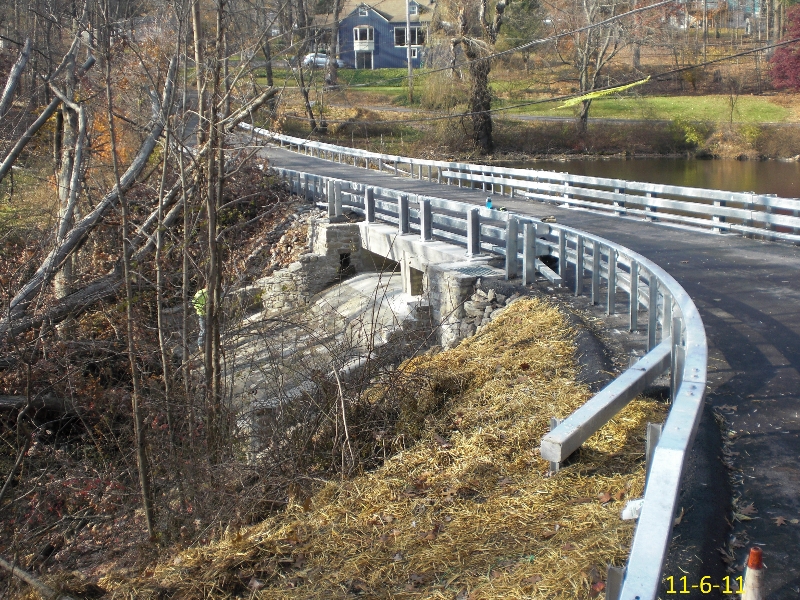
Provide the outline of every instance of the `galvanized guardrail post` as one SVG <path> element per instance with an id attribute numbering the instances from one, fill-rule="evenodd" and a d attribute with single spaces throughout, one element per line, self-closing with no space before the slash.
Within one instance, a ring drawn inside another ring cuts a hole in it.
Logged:
<path id="1" fill-rule="evenodd" d="M 506 228 L 506 243 L 505 276 L 506 280 L 514 279 L 517 275 L 518 232 L 519 222 L 515 217 L 509 217 Z"/>
<path id="2" fill-rule="evenodd" d="M 578 233 L 576 243 L 576 260 L 575 283 L 574 296 L 580 296 L 583 290 L 584 262 L 584 237 Z"/>
<path id="3" fill-rule="evenodd" d="M 633 332 L 638 329 L 638 306 L 639 302 L 638 295 L 638 281 L 639 277 L 638 272 L 638 263 L 632 259 L 630 269 L 629 307 L 629 331 Z"/>
<path id="4" fill-rule="evenodd" d="M 658 288 L 657 281 L 654 275 L 650 272 L 649 277 L 648 330 L 648 339 L 647 350 L 650 351 L 656 344 L 656 337 L 658 310 Z"/>
<path id="5" fill-rule="evenodd" d="M 337 217 L 342 216 L 343 212 L 342 203 L 342 181 L 335 181 L 334 186 L 335 215 Z"/>
<path id="6" fill-rule="evenodd" d="M 399 219 L 398 228 L 400 234 L 409 234 L 409 199 L 408 195 L 404 194 L 399 197 L 398 202 Z"/>
<path id="7" fill-rule="evenodd" d="M 433 230 L 432 215 L 431 202 L 429 198 L 422 198 L 420 201 L 420 232 L 422 241 L 432 241 L 433 237 L 432 230 Z"/>
<path id="8" fill-rule="evenodd" d="M 375 206 L 374 189 L 371 187 L 367 187 L 365 191 L 365 197 L 366 219 L 368 223 L 376 223 Z"/>
<path id="9" fill-rule="evenodd" d="M 566 232 L 562 229 L 558 229 L 558 273 L 563 279 L 566 277 L 567 263 L 568 263 L 566 245 Z"/>
<path id="10" fill-rule="evenodd" d="M 680 319 L 673 316 L 671 331 L 672 329 L 671 341 L 672 345 L 671 360 L 671 380 L 670 385 L 671 399 L 674 403 L 682 378 L 685 355 L 685 350 L 683 346 L 683 333 Z"/>
<path id="11" fill-rule="evenodd" d="M 535 256 L 536 230 L 532 223 L 525 223 L 523 231 L 523 285 L 526 286 L 535 282 Z"/>
<path id="12" fill-rule="evenodd" d="M 481 252 L 480 243 L 480 214 L 478 208 L 470 208 L 467 213 L 467 252 L 468 256 L 473 257 L 479 256 Z"/>
<path id="13" fill-rule="evenodd" d="M 591 293 L 591 304 L 595 305 L 598 303 L 600 275 L 600 246 L 599 241 L 594 240 L 593 243 L 592 266 Z"/>
<path id="14" fill-rule="evenodd" d="M 606 312 L 608 316 L 615 314 L 616 310 L 615 306 L 617 286 L 617 253 L 616 249 L 609 247 L 608 250 L 608 277 L 607 300 L 607 308 Z"/>
<path id="15" fill-rule="evenodd" d="M 328 218 L 336 216 L 335 197 L 335 182 L 332 180 L 328 180 L 327 189 Z"/>

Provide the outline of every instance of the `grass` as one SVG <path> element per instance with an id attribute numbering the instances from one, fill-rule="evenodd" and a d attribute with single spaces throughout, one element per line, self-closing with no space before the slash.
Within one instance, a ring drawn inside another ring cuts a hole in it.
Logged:
<path id="1" fill-rule="evenodd" d="M 396 434 L 405 435 L 406 447 L 375 471 L 345 481 L 329 483 L 308 501 L 293 503 L 284 511 L 249 529 L 232 532 L 217 543 L 185 551 L 171 560 L 151 568 L 139 579 L 111 574 L 98 583 L 119 598 L 187 598 L 334 599 L 361 595 L 372 598 L 511 598 L 589 599 L 601 594 L 607 564 L 624 563 L 635 524 L 618 518 L 625 499 L 641 496 L 644 483 L 643 445 L 646 422 L 663 420 L 664 406 L 652 401 L 635 401 L 585 444 L 578 457 L 555 477 L 548 477 L 548 465 L 536 452 L 551 415 L 564 417 L 588 399 L 589 391 L 576 381 L 577 369 L 571 328 L 555 305 L 545 300 L 520 300 L 478 334 L 449 351 L 417 357 L 401 367 L 402 377 L 388 385 L 377 384 L 367 392 L 374 402 L 386 395 L 399 396 L 401 413 Z"/>
<path id="2" fill-rule="evenodd" d="M 590 112 L 590 118 L 636 119 L 649 120 L 684 120 L 718 122 L 727 122 L 730 118 L 730 95 L 709 95 L 707 96 L 658 96 L 602 98 L 593 101 Z M 742 95 L 736 98 L 733 120 L 737 122 L 751 123 L 768 122 L 785 122 L 793 119 L 790 109 L 772 102 L 770 97 Z M 558 108 L 562 102 L 548 102 L 511 111 L 512 114 L 522 114 L 548 116 L 576 116 L 576 107 Z"/>

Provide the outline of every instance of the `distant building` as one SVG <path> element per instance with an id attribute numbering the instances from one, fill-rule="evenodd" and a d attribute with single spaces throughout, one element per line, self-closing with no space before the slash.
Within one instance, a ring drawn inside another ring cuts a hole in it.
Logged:
<path id="1" fill-rule="evenodd" d="M 421 66 L 428 40 L 429 26 L 433 16 L 434 0 L 409 0 L 410 24 L 410 40 L 406 38 L 406 0 L 378 0 L 370 4 L 357 0 L 347 0 L 343 6 L 339 28 L 338 43 L 339 58 L 348 66 L 358 69 L 399 68 L 407 66 L 407 43 L 410 41 L 411 50 L 412 67 Z"/>

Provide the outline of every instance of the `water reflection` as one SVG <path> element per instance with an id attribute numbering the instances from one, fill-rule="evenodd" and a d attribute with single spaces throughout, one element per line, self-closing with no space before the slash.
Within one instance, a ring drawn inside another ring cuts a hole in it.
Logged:
<path id="1" fill-rule="evenodd" d="M 633 159 L 613 158 L 600 160 L 582 159 L 559 161 L 546 160 L 506 163 L 502 166 L 566 172 L 574 174 L 696 187 L 769 194 L 792 198 L 800 197 L 800 162 L 707 160 L 668 158 L 649 158 Z"/>

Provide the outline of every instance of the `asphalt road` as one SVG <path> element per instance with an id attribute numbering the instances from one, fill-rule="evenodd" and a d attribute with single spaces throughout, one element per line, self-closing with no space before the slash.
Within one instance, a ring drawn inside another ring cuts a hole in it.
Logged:
<path id="1" fill-rule="evenodd" d="M 526 200 L 495 197 L 495 205 L 533 216 L 556 215 L 557 222 L 602 236 L 638 251 L 667 270 L 690 294 L 702 315 L 709 342 L 709 381 L 704 414 L 680 495 L 683 516 L 673 535 L 673 541 L 664 575 L 686 576 L 690 585 L 707 575 L 716 583 L 728 572 L 720 548 L 730 548 L 735 556 L 732 568 L 743 566 L 748 547 L 756 543 L 763 548 L 768 600 L 800 599 L 800 524 L 790 522 L 800 518 L 800 355 L 800 248 L 788 244 L 758 241 L 730 235 L 721 235 L 542 204 Z M 275 165 L 480 205 L 485 200 L 486 192 L 424 182 L 329 162 L 271 147 L 264 152 Z M 753 504 L 749 520 L 732 520 L 732 500 L 740 508 Z M 719 427 L 713 409 L 726 419 Z M 715 591 L 701 598 L 725 597 Z M 721 434 L 728 440 L 722 456 Z"/>

